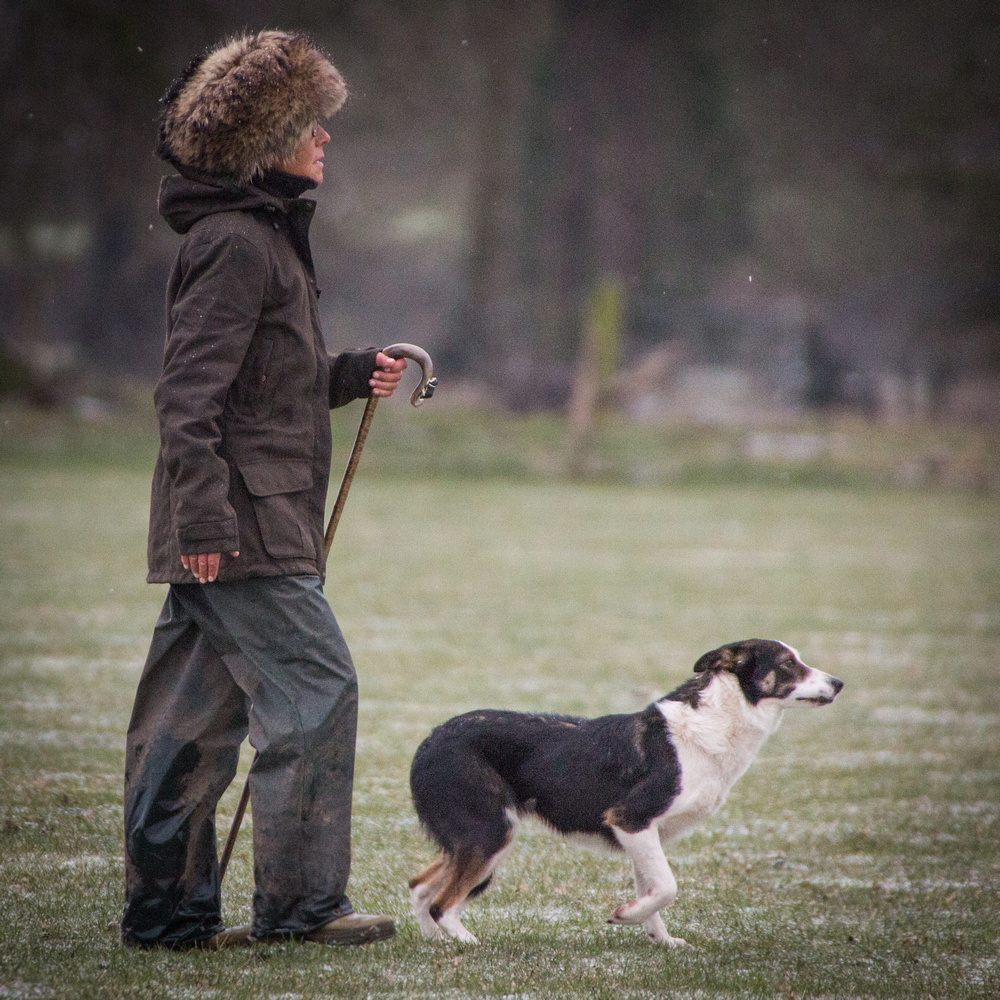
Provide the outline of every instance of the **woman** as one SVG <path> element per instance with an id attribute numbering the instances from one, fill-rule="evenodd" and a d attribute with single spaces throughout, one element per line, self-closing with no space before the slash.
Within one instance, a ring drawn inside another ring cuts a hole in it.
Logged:
<path id="1" fill-rule="evenodd" d="M 125 786 L 126 899 L 121 927 L 122 942 L 137 946 L 214 947 L 292 936 L 324 943 L 365 943 L 394 933 L 390 918 L 355 913 L 345 893 L 350 863 L 350 822 L 358 685 L 349 652 L 322 590 L 325 568 L 323 524 L 331 451 L 329 410 L 359 397 L 392 395 L 405 365 L 373 349 L 328 356 L 321 333 L 308 229 L 316 203 L 299 196 L 322 183 L 326 121 L 346 100 L 345 82 L 326 56 L 304 35 L 270 31 L 229 40 L 194 60 L 163 97 L 158 153 L 178 170 L 160 184 L 159 210 L 172 228 L 186 237 L 169 278 L 164 366 L 154 394 L 162 441 L 153 480 L 148 548 L 149 581 L 170 584 L 139 684 L 127 739 Z M 251 927 L 223 928 L 214 820 L 217 802 L 236 773 L 240 743 L 248 732 L 258 755 L 250 774 L 255 886 Z"/>

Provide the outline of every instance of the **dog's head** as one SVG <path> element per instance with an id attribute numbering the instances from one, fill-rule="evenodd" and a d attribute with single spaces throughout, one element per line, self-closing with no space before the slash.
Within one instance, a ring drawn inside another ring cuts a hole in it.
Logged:
<path id="1" fill-rule="evenodd" d="M 701 656 L 694 666 L 695 673 L 728 671 L 736 677 L 748 702 L 754 706 L 765 699 L 773 699 L 786 705 L 798 704 L 823 705 L 830 704 L 843 687 L 842 681 L 828 674 L 805 665 L 796 651 L 784 643 L 773 640 L 749 639 L 725 645 Z"/>

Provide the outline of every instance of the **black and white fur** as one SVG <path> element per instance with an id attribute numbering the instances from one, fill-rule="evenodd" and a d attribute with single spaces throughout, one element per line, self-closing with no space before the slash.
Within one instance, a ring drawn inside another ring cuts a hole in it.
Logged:
<path id="1" fill-rule="evenodd" d="M 415 753 L 410 778 L 413 801 L 423 827 L 441 848 L 437 858 L 409 882 L 412 906 L 423 936 L 477 942 L 460 919 L 467 900 L 483 891 L 509 847 L 520 817 L 535 816 L 563 835 L 623 850 L 633 865 L 637 899 L 618 906 L 608 921 L 613 924 L 640 924 L 654 942 L 674 947 L 685 942 L 668 934 L 659 912 L 676 898 L 677 884 L 661 846 L 720 808 L 769 735 L 775 731 L 786 708 L 796 704 L 829 705 L 844 685 L 840 680 L 803 664 L 795 650 L 778 641 L 752 639 L 726 645 L 702 656 L 694 666 L 695 676 L 641 712 L 593 719 L 495 710 L 474 711 L 451 719 L 432 731 Z"/>

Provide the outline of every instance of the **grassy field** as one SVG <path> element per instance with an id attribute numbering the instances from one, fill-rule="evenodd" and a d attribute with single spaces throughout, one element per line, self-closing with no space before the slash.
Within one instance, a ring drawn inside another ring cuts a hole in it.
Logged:
<path id="1" fill-rule="evenodd" d="M 357 906 L 390 912 L 400 921 L 396 939 L 367 949 L 337 950 L 295 943 L 220 954 L 135 953 L 118 946 L 115 925 L 122 899 L 121 772 L 130 702 L 164 589 L 144 585 L 145 522 L 153 441 L 145 419 L 102 427 L 17 412 L 0 423 L 0 997 L 771 997 L 985 998 L 1000 995 L 1000 506 L 970 478 L 902 477 L 908 462 L 946 454 L 951 468 L 981 467 L 992 446 L 927 436 L 843 435 L 848 445 L 802 463 L 749 464 L 739 445 L 691 431 L 667 437 L 614 429 L 597 445 L 594 482 L 569 484 L 557 476 L 559 434 L 545 421 L 466 421 L 464 436 L 442 420 L 411 429 L 391 412 L 374 430 L 336 542 L 327 590 L 358 663 L 362 689 L 351 894 Z M 649 944 L 640 929 L 609 927 L 606 916 L 632 889 L 623 862 L 566 846 L 527 825 L 492 888 L 467 911 L 481 947 L 424 943 L 409 915 L 405 882 L 432 854 L 409 805 L 407 774 L 412 752 L 431 726 L 457 712 L 483 705 L 590 714 L 635 710 L 686 679 L 697 656 L 722 642 L 754 635 L 784 639 L 848 685 L 833 707 L 792 711 L 722 810 L 669 851 L 681 893 L 664 920 L 693 947 L 670 953 Z M 251 889 L 248 817 L 223 895 L 227 921 L 247 921 Z M 225 835 L 243 775 L 221 804 L 219 828 Z"/>

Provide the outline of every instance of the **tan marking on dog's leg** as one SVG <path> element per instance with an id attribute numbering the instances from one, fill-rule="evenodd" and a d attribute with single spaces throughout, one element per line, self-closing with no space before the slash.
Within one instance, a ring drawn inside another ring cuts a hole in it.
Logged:
<path id="1" fill-rule="evenodd" d="M 466 943 L 479 944 L 478 939 L 461 924 L 461 917 L 468 899 L 468 893 L 483 881 L 492 876 L 508 852 L 513 838 L 513 828 L 516 822 L 512 822 L 512 830 L 504 847 L 490 858 L 477 876 L 467 879 L 470 883 L 461 899 L 439 916 L 438 924 L 451 936 Z"/>
<path id="2" fill-rule="evenodd" d="M 449 865 L 447 881 L 430 906 L 430 915 L 436 918 L 437 925 L 449 936 L 466 943 L 478 943 L 477 939 L 462 924 L 460 918 L 469 892 L 491 875 L 503 851 L 486 860 L 479 851 L 474 850 Z"/>
<path id="3" fill-rule="evenodd" d="M 440 852 L 428 865 L 409 881 L 408 885 L 411 890 L 427 882 L 433 878 L 448 861 L 444 852 Z"/>

